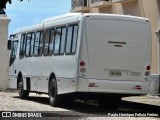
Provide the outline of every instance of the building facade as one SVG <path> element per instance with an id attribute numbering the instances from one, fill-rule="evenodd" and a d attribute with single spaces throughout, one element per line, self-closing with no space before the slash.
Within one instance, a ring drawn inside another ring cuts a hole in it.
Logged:
<path id="1" fill-rule="evenodd" d="M 71 12 L 93 13 L 99 13 L 116 14 L 120 14 L 136 16 L 144 17 L 149 18 L 151 22 L 152 32 L 152 71 L 152 76 L 155 78 L 159 79 L 160 73 L 160 0 L 71 0 Z"/>

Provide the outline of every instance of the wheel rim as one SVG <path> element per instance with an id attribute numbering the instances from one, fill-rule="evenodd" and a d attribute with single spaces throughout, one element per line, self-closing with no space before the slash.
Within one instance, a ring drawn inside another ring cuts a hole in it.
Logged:
<path id="1" fill-rule="evenodd" d="M 23 83 L 21 82 L 19 82 L 18 89 L 20 91 L 24 90 L 23 89 Z"/>
<path id="2" fill-rule="evenodd" d="M 20 97 L 23 91 L 23 82 L 19 82 L 18 88 L 19 94 Z"/>

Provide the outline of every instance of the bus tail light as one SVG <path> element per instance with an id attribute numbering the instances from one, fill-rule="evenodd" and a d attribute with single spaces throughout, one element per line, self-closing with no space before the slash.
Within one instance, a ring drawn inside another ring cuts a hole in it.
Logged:
<path id="1" fill-rule="evenodd" d="M 151 70 L 151 67 L 148 65 L 146 68 L 146 70 Z"/>
<path id="2" fill-rule="evenodd" d="M 86 64 L 82 59 L 79 64 L 80 64 L 80 72 L 82 73 L 86 73 Z"/>
<path id="3" fill-rule="evenodd" d="M 81 67 L 85 66 L 85 62 L 84 61 L 80 61 L 80 65 Z"/>
<path id="4" fill-rule="evenodd" d="M 151 66 L 149 65 L 147 65 L 146 68 L 145 76 L 148 77 L 150 74 Z"/>

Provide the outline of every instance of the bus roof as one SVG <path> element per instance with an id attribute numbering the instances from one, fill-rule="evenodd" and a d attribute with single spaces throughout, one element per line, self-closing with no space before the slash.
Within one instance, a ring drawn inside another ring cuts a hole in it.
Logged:
<path id="1" fill-rule="evenodd" d="M 64 18 L 66 18 L 76 16 L 82 15 L 82 13 L 68 13 L 60 16 L 56 16 L 49 18 L 48 18 L 41 22 L 47 22 L 57 20 Z"/>
<path id="2" fill-rule="evenodd" d="M 29 31 L 33 31 L 39 29 L 44 29 L 42 28 L 46 25 L 47 28 L 50 24 L 54 25 L 54 21 L 56 26 L 57 25 L 61 22 L 64 23 L 75 22 L 79 20 L 83 17 L 87 16 L 106 17 L 111 18 L 115 19 L 114 18 L 129 20 L 134 20 L 138 21 L 136 20 L 143 21 L 145 20 L 149 21 L 149 19 L 141 17 L 134 16 L 128 15 L 124 15 L 112 14 L 96 13 L 69 13 L 59 16 L 57 16 L 49 18 L 46 19 L 41 22 L 42 23 L 37 24 L 27 27 L 25 27 L 15 32 L 15 34 L 21 33 Z"/>

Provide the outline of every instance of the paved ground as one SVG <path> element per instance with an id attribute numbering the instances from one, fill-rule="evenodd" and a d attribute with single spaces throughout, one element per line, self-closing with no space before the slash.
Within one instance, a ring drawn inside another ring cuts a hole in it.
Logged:
<path id="1" fill-rule="evenodd" d="M 127 97 L 122 99 L 124 100 L 138 103 L 142 103 L 150 105 L 160 106 L 160 97 L 156 96 L 152 96 L 147 95 L 147 96 L 133 97 Z"/>
<path id="2" fill-rule="evenodd" d="M 123 113 L 122 115 L 130 114 L 135 113 L 143 113 L 141 114 L 137 114 L 137 116 L 139 115 L 142 116 L 138 117 L 138 119 L 143 120 L 160 119 L 160 118 L 156 117 L 154 117 L 153 116 L 160 112 L 160 98 L 158 97 L 151 97 L 147 96 L 139 97 L 129 97 L 123 98 L 123 100 L 122 104 L 118 109 L 114 110 L 101 109 L 97 104 L 89 104 L 85 102 L 75 102 L 70 106 L 62 108 L 55 107 L 51 107 L 49 104 L 48 97 L 47 95 L 37 95 L 34 93 L 30 94 L 30 96 L 27 100 L 23 100 L 19 99 L 18 94 L 17 92 L 0 92 L 0 111 L 17 111 L 22 112 L 26 111 L 33 112 L 47 112 L 47 114 L 43 114 L 42 116 L 46 116 L 47 115 L 53 117 L 55 118 L 53 119 L 69 119 L 73 120 L 75 119 L 82 120 L 80 119 L 95 120 L 102 120 L 107 119 L 118 120 L 116 119 L 124 120 L 129 118 L 127 117 L 105 117 L 110 115 L 109 114 L 113 116 L 117 116 L 117 113 Z M 154 113 L 151 115 L 152 117 L 141 117 L 146 114 L 148 113 Z M 131 117 L 133 120 L 137 118 L 134 116 L 135 117 Z M 48 119 L 50 118 L 46 118 L 44 119 Z"/>

